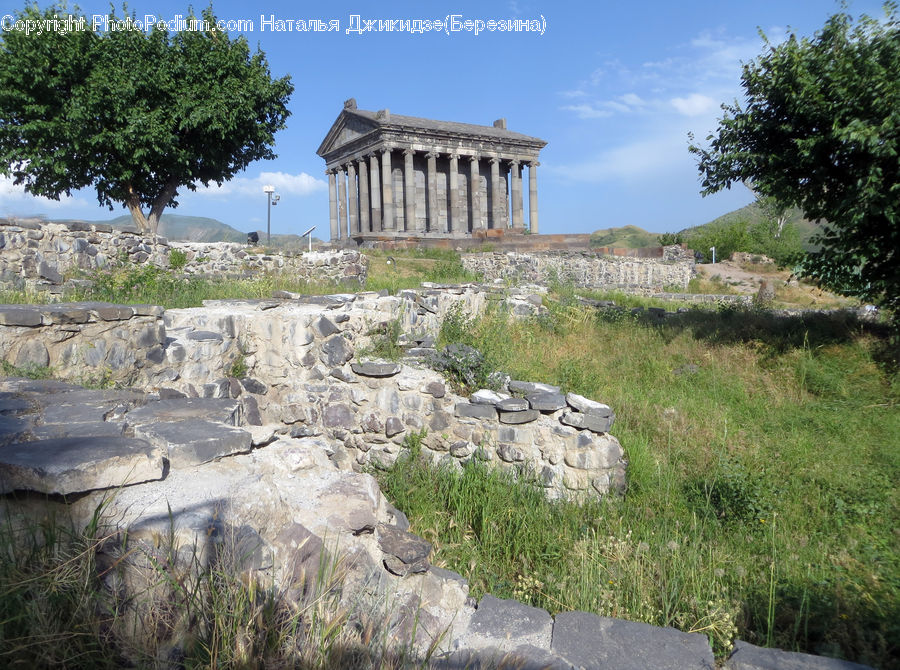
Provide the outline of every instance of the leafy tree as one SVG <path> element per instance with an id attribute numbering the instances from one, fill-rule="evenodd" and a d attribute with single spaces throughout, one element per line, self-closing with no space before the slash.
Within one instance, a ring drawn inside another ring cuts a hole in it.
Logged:
<path id="1" fill-rule="evenodd" d="M 667 246 L 681 244 L 685 241 L 682 233 L 674 233 L 666 232 L 658 236 L 657 240 L 660 246 Z"/>
<path id="2" fill-rule="evenodd" d="M 900 124 L 900 25 L 896 3 L 887 3 L 883 21 L 864 16 L 854 24 L 846 13 L 833 15 L 812 39 L 791 37 L 777 47 L 767 43 L 764 53 L 742 67 L 745 104 L 723 105 L 724 115 L 708 148 L 692 145 L 689 150 L 697 156 L 704 196 L 743 181 L 761 196 L 773 198 L 784 207 L 798 206 L 809 220 L 826 221 L 813 241 L 819 249 L 806 255 L 800 268 L 806 274 L 839 291 L 896 309 L 900 306 Z"/>
<path id="3" fill-rule="evenodd" d="M 216 19 L 210 7 L 198 18 L 191 13 L 187 20 L 205 21 L 195 29 L 171 33 L 161 28 L 94 31 L 86 18 L 81 30 L 5 31 L 0 39 L 0 174 L 10 175 L 30 193 L 56 199 L 77 189 L 95 186 L 99 202 L 113 210 L 113 203 L 125 204 L 140 230 L 155 233 L 163 209 L 177 206 L 178 189 L 225 182 L 256 160 L 273 158 L 274 133 L 286 126 L 287 102 L 293 90 L 289 76 L 273 79 L 262 51 L 251 52 L 243 36 L 231 40 L 226 32 L 215 29 Z M 70 13 L 54 5 L 42 12 L 33 3 L 15 16 L 22 20 L 50 20 Z"/>

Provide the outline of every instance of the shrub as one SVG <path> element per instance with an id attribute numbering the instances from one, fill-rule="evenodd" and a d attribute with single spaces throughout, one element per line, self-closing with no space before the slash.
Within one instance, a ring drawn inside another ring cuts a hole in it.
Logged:
<path id="1" fill-rule="evenodd" d="M 170 269 L 177 271 L 183 270 L 187 263 L 187 254 L 184 250 L 178 249 L 171 249 L 169 257 L 169 265 Z"/>

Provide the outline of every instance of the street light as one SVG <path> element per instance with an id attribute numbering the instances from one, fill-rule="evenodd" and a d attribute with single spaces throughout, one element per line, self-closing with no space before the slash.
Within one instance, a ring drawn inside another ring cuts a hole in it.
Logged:
<path id="1" fill-rule="evenodd" d="M 277 204 L 281 196 L 275 193 L 275 189 L 273 185 L 264 185 L 263 190 L 267 195 L 267 246 L 271 246 L 271 207 Z"/>

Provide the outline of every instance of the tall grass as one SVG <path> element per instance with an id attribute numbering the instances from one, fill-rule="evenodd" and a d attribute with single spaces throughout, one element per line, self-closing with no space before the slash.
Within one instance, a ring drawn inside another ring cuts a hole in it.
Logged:
<path id="1" fill-rule="evenodd" d="M 900 633 L 900 566 L 896 530 L 900 516 L 900 414 L 897 378 L 877 361 L 884 335 L 845 317 L 797 318 L 790 322 L 761 312 L 696 311 L 657 324 L 626 313 L 592 312 L 574 306 L 552 306 L 549 315 L 529 322 L 511 322 L 497 312 L 475 320 L 458 313 L 447 319 L 441 341 L 460 341 L 483 350 L 486 358 L 516 378 L 544 381 L 610 404 L 619 416 L 612 432 L 622 441 L 628 461 L 628 490 L 624 498 L 582 508 L 543 501 L 528 484 L 516 485 L 475 465 L 458 475 L 407 461 L 381 478 L 386 491 L 411 520 L 413 530 L 435 542 L 437 559 L 470 579 L 474 591 L 519 598 L 554 611 L 576 608 L 708 634 L 718 654 L 727 653 L 734 635 L 755 643 L 847 658 L 885 668 L 897 668 Z"/>
<path id="2" fill-rule="evenodd" d="M 64 519 L 50 515 L 34 523 L 10 514 L 0 531 L 0 666 L 14 668 L 109 668 L 130 667 L 360 669 L 420 667 L 421 659 L 410 651 L 410 641 L 391 639 L 388 627 L 391 611 L 387 603 L 349 608 L 341 602 L 341 587 L 348 569 L 337 553 L 324 554 L 317 572 L 300 583 L 283 585 L 280 589 L 247 571 L 239 552 L 228 546 L 206 565 L 201 562 L 196 548 L 178 546 L 172 534 L 156 543 L 127 542 L 118 530 L 105 527 L 101 507 L 86 528 L 76 528 Z"/>

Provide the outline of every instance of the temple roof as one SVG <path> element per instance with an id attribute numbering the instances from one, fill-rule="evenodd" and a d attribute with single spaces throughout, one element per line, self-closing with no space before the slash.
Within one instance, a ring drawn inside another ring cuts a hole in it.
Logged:
<path id="1" fill-rule="evenodd" d="M 500 140 L 513 140 L 540 143 L 543 147 L 547 142 L 538 138 L 494 126 L 489 126 L 457 122 L 435 120 L 389 113 L 386 118 L 378 118 L 378 112 L 357 109 L 353 110 L 347 109 L 348 113 L 367 119 L 382 127 L 397 127 L 414 130 L 436 131 L 444 133 L 494 137 Z"/>
<path id="2" fill-rule="evenodd" d="M 367 136 L 371 133 L 374 138 L 385 133 L 408 133 L 449 137 L 467 138 L 484 141 L 506 142 L 539 150 L 548 143 L 544 140 L 500 127 L 448 121 L 444 121 L 394 114 L 387 110 L 373 111 L 356 109 L 355 101 L 351 99 L 347 102 L 317 151 L 318 155 L 323 156 L 363 136 Z"/>

